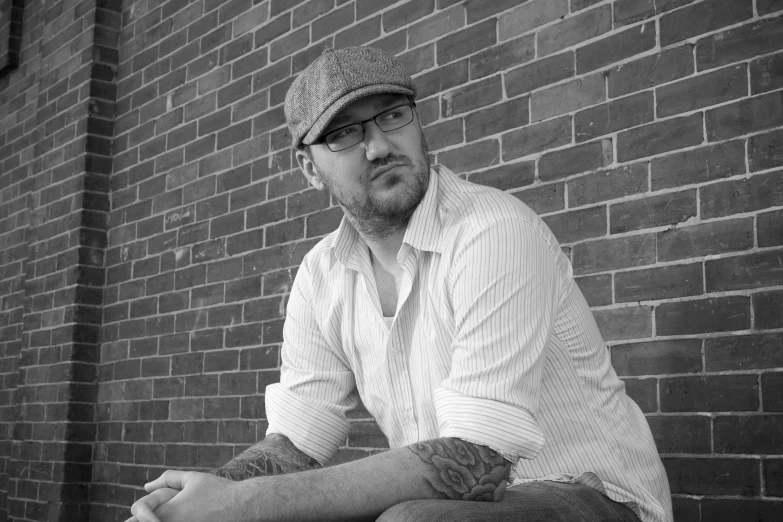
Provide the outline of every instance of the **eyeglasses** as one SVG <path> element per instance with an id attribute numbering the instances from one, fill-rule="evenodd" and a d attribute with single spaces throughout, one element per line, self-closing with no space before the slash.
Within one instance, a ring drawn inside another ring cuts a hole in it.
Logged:
<path id="1" fill-rule="evenodd" d="M 365 133 L 364 128 L 364 124 L 372 120 L 384 132 L 389 132 L 404 127 L 413 121 L 413 107 L 415 107 L 415 102 L 410 102 L 405 104 L 388 109 L 378 114 L 371 118 L 336 129 L 318 138 L 314 143 L 326 143 L 330 151 L 337 152 L 355 146 L 364 140 Z"/>

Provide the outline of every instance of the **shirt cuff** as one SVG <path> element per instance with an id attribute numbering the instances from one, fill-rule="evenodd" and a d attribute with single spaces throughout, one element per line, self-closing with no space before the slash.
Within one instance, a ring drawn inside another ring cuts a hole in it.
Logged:
<path id="1" fill-rule="evenodd" d="M 545 436 L 530 413 L 522 408 L 492 400 L 474 397 L 443 388 L 436 388 L 433 393 L 435 409 L 437 414 L 440 436 L 460 438 L 470 442 L 485 445 L 496 451 L 512 463 L 516 463 L 520 458 L 533 459 L 544 446 Z"/>
<path id="2" fill-rule="evenodd" d="M 323 465 L 333 457 L 341 444 L 345 442 L 351 427 L 346 419 L 327 411 L 278 383 L 267 386 L 265 394 L 265 403 L 267 418 L 269 425 L 266 434 L 277 433 L 288 437 L 298 449 L 316 460 Z"/>

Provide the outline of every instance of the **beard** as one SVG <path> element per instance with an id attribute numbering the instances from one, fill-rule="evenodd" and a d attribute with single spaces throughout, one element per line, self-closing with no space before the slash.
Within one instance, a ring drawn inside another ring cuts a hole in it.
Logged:
<path id="1" fill-rule="evenodd" d="M 420 158 L 413 159 L 405 155 L 393 153 L 386 157 L 371 162 L 362 173 L 359 179 L 359 189 L 352 191 L 347 191 L 335 183 L 333 175 L 319 170 L 320 179 L 345 211 L 349 220 L 364 237 L 375 240 L 383 240 L 405 228 L 414 212 L 425 196 L 430 180 L 430 162 L 427 148 L 422 134 Z M 388 172 L 381 175 L 386 179 L 373 180 L 376 172 L 390 164 L 398 164 L 409 172 Z M 383 191 L 373 185 L 382 185 Z"/>

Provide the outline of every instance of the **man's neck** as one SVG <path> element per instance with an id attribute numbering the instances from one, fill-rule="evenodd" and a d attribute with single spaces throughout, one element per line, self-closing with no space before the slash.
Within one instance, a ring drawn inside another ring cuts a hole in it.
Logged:
<path id="1" fill-rule="evenodd" d="M 406 229 L 402 229 L 385 238 L 374 238 L 363 236 L 363 237 L 369 248 L 375 261 L 377 261 L 387 271 L 391 273 L 396 273 L 399 269 L 397 262 L 397 255 L 401 247 Z"/>

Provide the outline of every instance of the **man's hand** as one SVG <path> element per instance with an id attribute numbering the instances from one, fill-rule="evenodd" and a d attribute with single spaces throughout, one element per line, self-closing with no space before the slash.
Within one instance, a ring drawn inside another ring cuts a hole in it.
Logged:
<path id="1" fill-rule="evenodd" d="M 157 479 L 145 485 L 145 490 L 150 493 L 133 504 L 131 511 L 133 515 L 127 522 L 210 522 L 216 520 L 236 520 L 237 516 L 231 512 L 237 509 L 235 482 L 206 473 L 176 471 L 170 470 L 165 472 Z"/>

